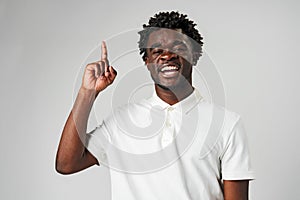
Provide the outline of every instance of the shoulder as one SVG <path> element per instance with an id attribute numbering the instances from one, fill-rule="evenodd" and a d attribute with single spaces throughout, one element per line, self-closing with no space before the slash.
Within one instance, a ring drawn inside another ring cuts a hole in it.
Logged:
<path id="1" fill-rule="evenodd" d="M 151 105 L 146 101 L 140 101 L 142 102 L 134 103 L 130 103 L 114 108 L 111 113 L 104 121 L 109 127 L 117 127 L 115 126 L 121 127 L 125 126 L 127 127 L 131 125 L 146 126 L 148 126 L 147 125 L 151 119 L 151 114 L 153 113 Z"/>
<path id="2" fill-rule="evenodd" d="M 198 111 L 200 114 L 201 115 L 205 115 L 206 117 L 210 117 L 212 120 L 212 122 L 218 122 L 222 127 L 222 129 L 228 129 L 239 121 L 241 117 L 240 114 L 237 113 L 231 110 L 230 110 L 223 105 L 219 105 L 208 101 L 204 99 L 203 99 L 197 104 Z"/>
<path id="3" fill-rule="evenodd" d="M 205 131 L 206 133 L 205 140 L 201 154 L 201 157 L 207 155 L 214 149 L 219 152 L 223 151 L 225 145 L 229 140 L 235 127 L 239 124 L 241 120 L 241 116 L 237 113 L 228 109 L 224 106 L 219 105 L 203 100 L 198 104 L 199 123 L 205 123 Z"/>

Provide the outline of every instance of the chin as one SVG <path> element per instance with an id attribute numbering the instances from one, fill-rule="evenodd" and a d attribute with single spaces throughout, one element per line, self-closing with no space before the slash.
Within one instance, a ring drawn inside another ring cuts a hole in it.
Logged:
<path id="1" fill-rule="evenodd" d="M 185 84 L 178 82 L 172 83 L 168 82 L 170 83 L 165 83 L 159 82 L 161 83 L 156 83 L 160 88 L 168 90 L 175 90 L 179 88 L 182 88 Z"/>

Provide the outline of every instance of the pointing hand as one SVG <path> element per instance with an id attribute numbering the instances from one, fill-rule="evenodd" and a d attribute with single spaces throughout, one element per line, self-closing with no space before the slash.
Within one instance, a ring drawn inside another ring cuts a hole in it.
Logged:
<path id="1" fill-rule="evenodd" d="M 98 62 L 91 63 L 86 66 L 82 82 L 82 86 L 80 86 L 84 89 L 90 90 L 94 90 L 95 93 L 96 91 L 96 95 L 103 90 L 113 82 L 117 74 L 113 67 L 109 65 L 106 43 L 103 40 L 101 47 L 101 58 Z"/>

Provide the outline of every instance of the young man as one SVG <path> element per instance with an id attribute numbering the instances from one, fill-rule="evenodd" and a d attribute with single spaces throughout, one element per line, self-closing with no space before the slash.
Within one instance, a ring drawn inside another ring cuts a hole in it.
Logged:
<path id="1" fill-rule="evenodd" d="M 152 97 L 138 104 L 127 105 L 117 110 L 90 134 L 86 134 L 86 130 L 89 113 L 97 96 L 113 82 L 117 74 L 113 67 L 109 65 L 106 44 L 102 44 L 101 60 L 87 65 L 85 71 L 80 89 L 73 108 L 68 118 L 63 131 L 57 154 L 56 168 L 59 173 L 66 174 L 74 173 L 94 165 L 105 164 L 111 166 L 112 199 L 220 199 L 241 200 L 248 199 L 248 182 L 254 178 L 251 168 L 246 138 L 241 121 L 238 115 L 204 100 L 199 93 L 192 85 L 192 71 L 202 53 L 202 38 L 195 26 L 194 22 L 178 12 L 162 12 L 149 19 L 149 24 L 143 26 L 143 31 L 139 32 L 140 36 L 139 46 L 140 52 L 154 82 L 155 91 Z"/>

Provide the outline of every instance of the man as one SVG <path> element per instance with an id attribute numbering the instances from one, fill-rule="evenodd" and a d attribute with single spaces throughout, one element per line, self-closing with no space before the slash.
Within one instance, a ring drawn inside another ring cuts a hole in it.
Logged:
<path id="1" fill-rule="evenodd" d="M 56 158 L 56 168 L 59 173 L 66 174 L 74 173 L 94 165 L 106 164 L 111 167 L 112 199 L 220 199 L 241 200 L 248 199 L 248 181 L 254 178 L 251 168 L 246 138 L 240 118 L 237 114 L 228 111 L 205 101 L 192 85 L 192 71 L 202 53 L 202 38 L 195 26 L 194 22 L 178 12 L 162 12 L 149 19 L 149 25 L 144 25 L 140 35 L 139 47 L 144 61 L 154 82 L 155 91 L 152 97 L 138 104 L 124 106 L 116 111 L 90 134 L 85 135 L 89 113 L 97 96 L 113 82 L 117 74 L 114 68 L 109 65 L 106 43 L 102 42 L 102 53 L 101 60 L 87 65 L 83 77 L 82 84 L 72 110 L 68 118 L 63 131 Z M 149 124 L 161 117 L 163 122 L 153 129 Z"/>

